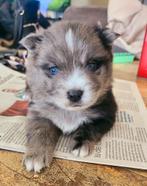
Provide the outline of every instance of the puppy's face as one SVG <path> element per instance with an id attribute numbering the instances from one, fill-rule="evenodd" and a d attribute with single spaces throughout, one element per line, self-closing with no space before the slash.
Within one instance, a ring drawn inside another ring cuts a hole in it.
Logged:
<path id="1" fill-rule="evenodd" d="M 110 44 L 112 36 L 107 30 L 99 29 L 97 31 L 93 28 L 81 24 L 62 22 L 55 24 L 43 33 L 38 35 L 31 35 L 26 38 L 22 42 L 29 52 L 27 67 L 27 82 L 29 86 L 31 94 L 32 100 L 38 100 L 41 102 L 50 103 L 67 110 L 81 110 L 87 108 L 91 106 L 101 99 L 110 88 L 111 86 L 111 63 L 112 57 Z"/>

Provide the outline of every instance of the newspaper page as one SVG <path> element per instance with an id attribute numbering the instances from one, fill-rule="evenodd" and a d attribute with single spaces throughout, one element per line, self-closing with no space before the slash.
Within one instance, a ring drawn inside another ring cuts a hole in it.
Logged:
<path id="1" fill-rule="evenodd" d="M 13 115 L 11 116 L 15 116 L 15 113 L 12 113 L 13 108 L 17 109 L 14 111 L 20 112 L 19 108 L 20 106 L 21 110 L 25 107 L 26 102 L 24 101 L 24 97 L 25 79 L 25 75 L 10 69 L 0 64 L 0 115 L 8 116 Z M 11 112 L 9 112 L 7 111 L 11 111 Z M 26 114 L 25 112 L 24 114 Z"/>
<path id="2" fill-rule="evenodd" d="M 114 126 L 111 131 L 106 134 L 94 147 L 93 153 L 87 157 L 82 158 L 78 157 L 75 157 L 70 153 L 73 142 L 74 142 L 72 136 L 69 137 L 65 136 L 61 136 L 58 142 L 55 150 L 54 157 L 71 160 L 91 163 L 102 164 L 134 168 L 143 169 L 147 169 L 147 112 L 142 99 L 135 83 L 123 80 L 114 79 L 113 91 L 119 108 L 116 118 L 116 122 Z M 0 82 L 4 82 L 3 74 L 6 77 L 7 81 L 0 85 L 0 148 L 3 149 L 16 151 L 21 152 L 25 152 L 25 143 L 26 139 L 24 130 L 26 122 L 25 111 L 26 103 L 24 103 L 22 97 L 22 93 L 24 89 L 24 80 L 20 82 L 20 77 L 22 74 L 13 71 L 5 67 L 3 67 L 4 74 L 1 73 L 0 78 Z M 9 90 L 15 87 L 16 92 L 12 95 L 14 101 L 7 99 L 8 95 L 1 97 L 4 88 Z M 13 78 L 9 78 L 8 74 L 13 74 Z M 5 101 L 10 103 L 7 103 L 8 109 L 6 107 Z M 15 82 L 12 88 L 11 82 Z M 19 107 L 20 111 L 14 108 Z M 15 103 L 19 101 L 19 105 Z M 17 85 L 17 78 L 18 80 L 19 83 Z M 21 110 L 21 106 L 24 108 Z M 0 68 L 1 71 L 1 65 Z"/>

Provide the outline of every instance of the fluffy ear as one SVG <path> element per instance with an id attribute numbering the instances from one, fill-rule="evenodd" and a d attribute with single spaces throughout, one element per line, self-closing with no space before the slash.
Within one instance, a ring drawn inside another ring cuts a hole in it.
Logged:
<path id="1" fill-rule="evenodd" d="M 38 45 L 42 42 L 43 38 L 43 35 L 39 34 L 29 34 L 29 35 L 23 38 L 20 42 L 20 44 L 22 44 L 27 50 L 31 50 L 32 51 L 36 49 L 37 45 Z"/>
<path id="2" fill-rule="evenodd" d="M 95 29 L 96 34 L 97 33 L 105 47 L 111 47 L 114 40 L 118 38 L 120 35 L 111 31 L 110 29 L 106 27 L 105 28 L 101 28 L 103 27 L 99 24 Z"/>

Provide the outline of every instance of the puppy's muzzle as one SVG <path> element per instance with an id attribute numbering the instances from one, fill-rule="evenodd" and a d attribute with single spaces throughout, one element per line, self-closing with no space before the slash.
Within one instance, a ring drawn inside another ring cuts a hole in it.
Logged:
<path id="1" fill-rule="evenodd" d="M 73 90 L 69 90 L 67 93 L 67 97 L 70 101 L 76 103 L 74 102 L 79 102 L 81 100 L 83 93 L 83 91 L 81 90 L 77 90 L 71 89 Z"/>

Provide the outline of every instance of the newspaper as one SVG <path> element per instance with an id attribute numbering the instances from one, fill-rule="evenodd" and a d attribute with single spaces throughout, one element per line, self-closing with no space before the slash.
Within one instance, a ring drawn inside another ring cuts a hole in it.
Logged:
<path id="1" fill-rule="evenodd" d="M 115 97 L 119 107 L 116 118 L 116 122 L 112 130 L 105 135 L 94 147 L 94 151 L 90 156 L 83 158 L 75 157 L 70 153 L 73 141 L 72 137 L 61 136 L 58 142 L 55 150 L 54 157 L 71 160 L 98 164 L 102 164 L 134 168 L 147 169 L 147 112 L 142 99 L 135 83 L 123 80 L 115 79 L 114 81 L 113 90 Z M 26 113 L 25 108 L 27 105 L 23 99 L 23 94 L 25 83 L 25 77 L 24 75 L 9 69 L 1 65 L 0 66 L 0 149 L 4 149 L 9 150 L 20 152 L 25 152 L 25 140 L 26 142 L 25 132 L 26 116 L 25 118 Z"/>

